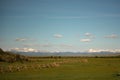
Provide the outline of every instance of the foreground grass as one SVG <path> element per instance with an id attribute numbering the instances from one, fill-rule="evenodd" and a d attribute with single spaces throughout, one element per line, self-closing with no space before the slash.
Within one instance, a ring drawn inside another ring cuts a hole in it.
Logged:
<path id="1" fill-rule="evenodd" d="M 89 61 L 87 62 L 72 62 L 72 63 L 70 62 L 62 64 L 58 67 L 54 67 L 39 69 L 32 69 L 20 71 L 21 72 L 15 71 L 17 72 L 4 73 L 0 74 L 0 80 L 120 80 L 120 58 L 85 58 Z M 67 60 L 81 60 L 81 58 L 68 58 L 70 59 L 65 58 L 67 59 L 62 60 L 64 59 L 43 59 L 36 61 L 23 63 L 27 65 L 43 64 L 46 63 L 44 64 L 50 63 L 55 61 L 57 62 Z M 14 63 L 10 64 L 4 63 L 0 63 L 5 66 L 10 65 L 16 65 L 14 64 L 20 65 L 24 65 L 20 63 Z"/>

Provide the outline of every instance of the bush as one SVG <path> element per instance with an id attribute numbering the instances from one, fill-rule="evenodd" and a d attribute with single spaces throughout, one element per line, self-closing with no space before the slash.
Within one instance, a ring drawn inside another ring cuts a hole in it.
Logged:
<path id="1" fill-rule="evenodd" d="M 25 56 L 17 54 L 14 54 L 10 52 L 4 52 L 0 47 L 0 61 L 3 62 L 7 62 L 12 63 L 17 61 L 21 61 L 19 62 L 23 63 L 23 61 L 29 61 L 29 59 Z"/>

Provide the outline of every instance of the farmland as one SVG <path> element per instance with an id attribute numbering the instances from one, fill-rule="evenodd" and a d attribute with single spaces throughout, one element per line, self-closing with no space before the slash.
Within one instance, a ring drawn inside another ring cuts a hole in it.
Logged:
<path id="1" fill-rule="evenodd" d="M 81 57 L 59 57 L 55 58 L 47 57 L 31 57 L 30 56 L 29 61 L 19 62 L 10 63 L 6 62 L 0 62 L 0 69 L 1 67 L 0 78 L 2 80 L 119 80 L 120 78 L 120 58 L 105 58 Z"/>

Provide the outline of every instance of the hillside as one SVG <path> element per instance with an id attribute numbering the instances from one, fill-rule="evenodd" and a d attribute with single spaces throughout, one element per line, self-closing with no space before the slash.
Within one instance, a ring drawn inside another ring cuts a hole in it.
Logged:
<path id="1" fill-rule="evenodd" d="M 0 62 L 7 62 L 12 63 L 17 61 L 22 62 L 24 61 L 28 61 L 28 58 L 25 56 L 18 54 L 14 54 L 11 52 L 7 52 L 3 51 L 0 47 Z"/>

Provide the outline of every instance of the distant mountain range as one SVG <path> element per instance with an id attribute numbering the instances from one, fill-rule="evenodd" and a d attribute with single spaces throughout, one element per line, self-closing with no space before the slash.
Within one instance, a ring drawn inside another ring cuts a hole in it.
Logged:
<path id="1" fill-rule="evenodd" d="M 92 52 L 94 53 L 86 52 L 52 52 L 54 53 L 50 52 L 13 52 L 15 53 L 29 56 L 120 56 L 120 53 L 106 52 Z"/>

